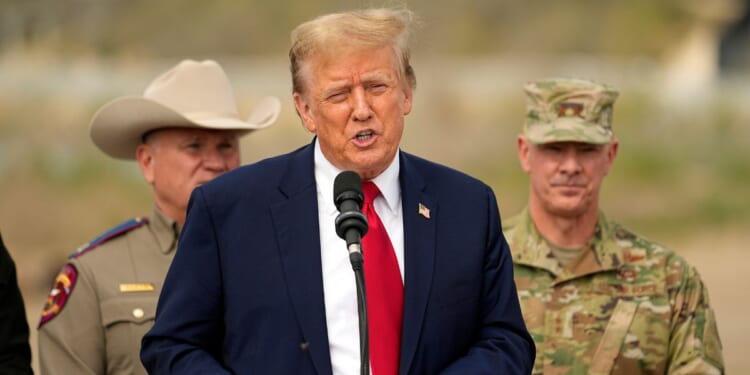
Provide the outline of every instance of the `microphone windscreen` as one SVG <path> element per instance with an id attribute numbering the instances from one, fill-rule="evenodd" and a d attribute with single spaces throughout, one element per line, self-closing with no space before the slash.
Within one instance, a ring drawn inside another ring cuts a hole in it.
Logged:
<path id="1" fill-rule="evenodd" d="M 338 201 L 341 194 L 347 192 L 351 192 L 361 196 L 362 194 L 362 184 L 360 176 L 356 173 L 352 171 L 344 171 L 337 175 L 334 181 L 333 192 L 333 198 L 338 207 Z"/>

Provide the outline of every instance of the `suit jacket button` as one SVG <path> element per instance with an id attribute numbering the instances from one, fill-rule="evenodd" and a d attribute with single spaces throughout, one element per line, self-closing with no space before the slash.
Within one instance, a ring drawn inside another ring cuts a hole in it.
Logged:
<path id="1" fill-rule="evenodd" d="M 308 349 L 309 345 L 309 343 L 307 342 L 301 342 L 299 346 L 300 346 L 300 349 L 304 351 Z"/>

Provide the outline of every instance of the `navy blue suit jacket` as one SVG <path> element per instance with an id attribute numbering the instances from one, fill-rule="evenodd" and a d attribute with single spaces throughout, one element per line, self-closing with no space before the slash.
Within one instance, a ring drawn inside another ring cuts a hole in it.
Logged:
<path id="1" fill-rule="evenodd" d="M 312 143 L 291 153 L 239 168 L 196 189 L 192 194 L 186 223 L 158 304 L 155 324 L 144 338 L 141 355 L 145 367 L 153 374 L 331 374 L 324 302 L 313 151 Z M 511 256 L 502 232 L 495 196 L 487 185 L 456 171 L 401 152 L 400 167 L 405 244 L 405 282 L 400 374 L 526 374 L 532 370 L 535 348 L 523 322 L 513 278 Z M 419 202 L 430 208 L 430 219 L 418 214 Z M 342 256 L 348 255 L 342 246 Z"/>

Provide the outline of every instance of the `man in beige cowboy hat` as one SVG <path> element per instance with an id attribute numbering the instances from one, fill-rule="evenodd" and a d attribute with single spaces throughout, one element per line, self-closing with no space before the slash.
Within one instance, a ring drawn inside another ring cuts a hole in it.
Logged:
<path id="1" fill-rule="evenodd" d="M 141 338 L 153 323 L 157 301 L 165 275 L 174 255 L 180 231 L 184 223 L 189 197 L 192 189 L 240 165 L 239 137 L 252 131 L 270 126 L 277 119 L 281 104 L 276 97 L 265 98 L 246 122 L 239 117 L 231 85 L 222 68 L 214 61 L 200 62 L 185 60 L 155 79 L 146 89 L 142 97 L 125 97 L 116 99 L 103 106 L 94 116 L 90 128 L 90 136 L 97 147 L 110 156 L 119 159 L 136 160 L 147 183 L 152 185 L 155 207 L 149 218 L 136 218 L 113 228 L 74 252 L 56 279 L 44 308 L 39 325 L 40 372 L 54 374 L 146 374 L 139 360 Z"/>

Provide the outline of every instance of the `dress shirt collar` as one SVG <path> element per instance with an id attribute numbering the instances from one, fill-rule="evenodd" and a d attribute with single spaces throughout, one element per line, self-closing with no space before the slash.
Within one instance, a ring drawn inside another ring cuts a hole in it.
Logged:
<path id="1" fill-rule="evenodd" d="M 181 229 L 179 225 L 172 219 L 168 217 L 156 207 L 155 207 L 150 218 L 150 229 L 158 242 L 160 251 L 165 254 L 172 252 L 177 248 L 177 241 L 179 237 Z"/>
<path id="2" fill-rule="evenodd" d="M 336 177 L 341 171 L 327 160 L 322 152 L 319 143 L 316 138 L 315 142 L 314 161 L 316 182 L 317 188 L 324 200 L 323 204 L 327 207 L 326 212 L 332 214 L 336 212 L 335 204 L 333 204 L 333 183 Z M 394 159 L 385 171 L 372 180 L 380 190 L 383 197 L 388 207 L 393 214 L 399 208 L 400 196 L 399 171 L 400 171 L 399 150 L 395 155 Z"/>

